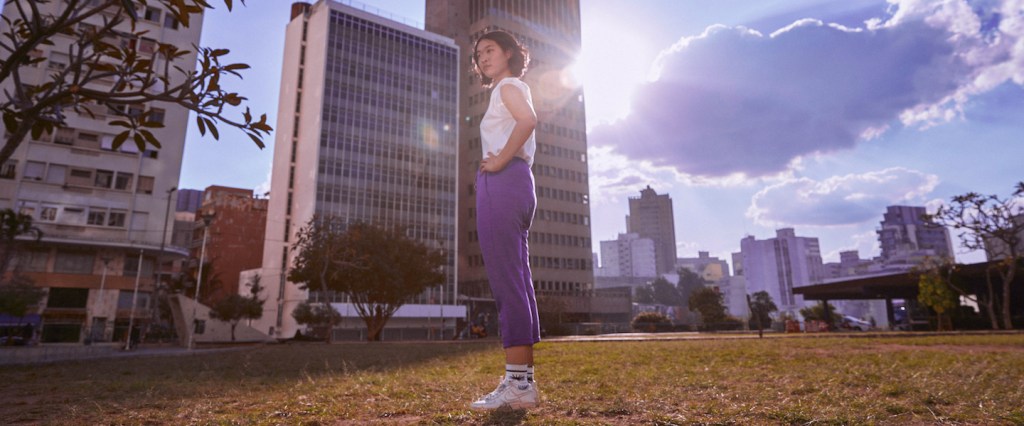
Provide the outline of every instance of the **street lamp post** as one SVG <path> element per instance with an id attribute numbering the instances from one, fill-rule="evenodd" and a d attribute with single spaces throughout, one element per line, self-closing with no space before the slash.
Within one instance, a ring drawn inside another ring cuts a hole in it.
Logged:
<path id="1" fill-rule="evenodd" d="M 208 236 L 209 226 L 213 217 L 213 213 L 207 213 L 202 215 L 202 219 L 204 224 L 204 231 L 201 249 L 201 255 L 198 270 L 195 295 L 192 317 L 192 324 L 193 326 L 189 334 L 189 342 L 188 346 L 189 350 L 194 349 L 194 340 L 195 330 L 197 323 L 197 310 L 199 303 L 199 298 L 202 279 L 203 266 L 205 259 L 205 249 Z"/>
<path id="2" fill-rule="evenodd" d="M 113 259 L 107 256 L 103 256 L 101 259 L 104 265 L 103 270 L 101 276 L 101 283 L 98 296 L 98 301 L 97 305 L 99 305 L 101 312 L 104 302 L 103 296 L 104 296 L 105 281 L 109 262 Z M 94 341 L 101 340 L 104 336 L 106 330 L 101 330 L 100 333 L 101 333 L 99 337 L 95 336 L 95 325 L 93 324 L 92 338 Z M 95 324 L 95 314 L 94 312 L 93 317 L 93 321 Z"/>
<path id="3" fill-rule="evenodd" d="M 125 347 L 124 350 L 130 350 L 132 347 L 132 333 L 134 325 L 134 319 L 136 307 L 138 291 L 140 282 L 143 262 L 143 250 L 140 248 L 136 274 L 136 276 L 129 318 L 129 323 Z"/>
<path id="4" fill-rule="evenodd" d="M 166 233 L 170 217 L 169 212 L 172 197 L 171 194 L 178 189 L 174 186 L 167 190 L 167 200 L 165 214 L 165 218 L 161 240 L 160 250 L 158 255 L 156 271 L 155 272 L 156 284 L 155 282 L 157 293 L 160 293 L 163 281 L 163 260 L 166 242 Z M 154 312 L 158 321 L 160 321 L 159 314 L 160 309 L 155 309 Z"/>

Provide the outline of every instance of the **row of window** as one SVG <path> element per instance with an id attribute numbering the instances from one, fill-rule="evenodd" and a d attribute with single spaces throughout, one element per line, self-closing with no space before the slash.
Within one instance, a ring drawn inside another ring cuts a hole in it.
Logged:
<path id="1" fill-rule="evenodd" d="M 587 175 L 586 173 L 550 166 L 534 163 L 532 169 L 535 176 L 545 176 L 580 183 L 587 183 Z"/>
<path id="2" fill-rule="evenodd" d="M 76 274 L 94 274 L 98 268 L 102 274 L 103 262 L 97 262 L 97 253 L 93 251 L 84 251 L 65 249 L 59 249 L 53 250 L 46 249 L 42 250 L 26 250 L 19 253 L 14 267 L 23 272 L 46 272 Z M 139 269 L 139 260 L 138 256 L 127 255 L 123 258 L 121 271 L 123 276 L 135 276 Z M 156 259 L 144 256 L 142 266 L 143 276 L 152 276 Z M 49 259 L 53 257 L 53 268 L 49 270 Z M 108 269 L 108 273 L 113 272 Z"/>
<path id="3" fill-rule="evenodd" d="M 560 211 L 541 209 L 537 209 L 535 215 L 534 220 L 548 221 L 562 223 L 587 226 L 590 226 L 589 217 L 590 216 Z M 469 219 L 475 218 L 475 208 L 470 207 L 469 210 Z"/>
<path id="4" fill-rule="evenodd" d="M 587 287 L 585 283 L 575 282 L 556 281 L 534 280 L 534 288 L 539 291 L 548 291 L 565 292 L 582 291 Z"/>
<path id="5" fill-rule="evenodd" d="M 415 187 L 421 189 L 439 190 L 441 191 L 455 189 L 455 176 L 441 176 L 426 172 L 433 168 L 424 167 L 424 172 L 410 171 L 408 167 L 390 167 L 351 161 L 342 161 L 320 160 L 319 171 L 320 175 L 334 176 L 393 184 L 403 187 Z"/>
<path id="6" fill-rule="evenodd" d="M 47 163 L 36 161 L 27 161 L 22 176 L 23 180 L 39 181 L 50 184 L 118 190 L 123 191 L 134 191 L 138 193 L 153 194 L 154 180 L 153 176 L 139 176 L 137 184 L 133 189 L 134 174 L 125 172 L 100 169 L 83 168 L 54 163 Z M 16 160 L 9 160 L 8 164 L 14 163 L 16 169 Z M 8 172 L 6 166 L 3 171 Z"/>
<path id="7" fill-rule="evenodd" d="M 586 270 L 591 270 L 592 260 L 586 259 L 537 256 L 530 256 L 530 264 L 531 268 L 540 269 Z M 473 255 L 466 257 L 470 267 L 481 267 L 485 266 L 481 255 Z"/>
<path id="8" fill-rule="evenodd" d="M 571 235 L 537 232 L 529 232 L 529 242 L 532 244 L 555 245 L 574 247 L 591 247 L 590 238 Z M 470 242 L 478 242 L 479 238 L 478 231 L 469 231 L 468 236 Z"/>
<path id="9" fill-rule="evenodd" d="M 20 213 L 31 216 L 35 221 L 44 222 L 50 222 L 71 225 L 88 225 L 119 228 L 126 228 L 128 212 L 127 210 L 90 206 L 92 207 L 70 205 L 64 206 L 42 202 L 25 201 L 19 209 Z M 134 218 L 138 225 L 133 228 L 144 227 L 148 212 L 135 212 Z"/>

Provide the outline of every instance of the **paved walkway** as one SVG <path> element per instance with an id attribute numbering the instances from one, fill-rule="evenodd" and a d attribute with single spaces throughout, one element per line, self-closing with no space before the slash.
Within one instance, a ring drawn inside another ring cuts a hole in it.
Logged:
<path id="1" fill-rule="evenodd" d="M 251 344 L 215 347 L 200 347 L 194 350 L 190 350 L 176 345 L 166 344 L 143 344 L 130 351 L 123 351 L 123 344 L 104 343 L 86 346 L 79 344 L 50 344 L 28 347 L 0 347 L 0 366 L 7 365 L 41 364 L 46 363 L 107 358 L 120 358 L 146 356 L 183 356 L 242 350 L 249 349 L 256 345 Z"/>

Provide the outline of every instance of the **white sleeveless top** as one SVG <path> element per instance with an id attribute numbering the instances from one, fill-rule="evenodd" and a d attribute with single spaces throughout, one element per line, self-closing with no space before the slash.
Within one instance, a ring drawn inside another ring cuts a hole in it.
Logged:
<path id="1" fill-rule="evenodd" d="M 518 78 L 512 77 L 507 77 L 498 82 L 492 90 L 488 108 L 480 123 L 481 145 L 483 158 L 487 157 L 488 152 L 493 153 L 496 157 L 506 144 L 516 124 L 514 118 L 502 101 L 500 89 L 505 85 L 512 85 L 522 91 L 529 106 L 533 110 L 532 98 L 529 86 Z M 530 135 L 516 156 L 524 159 L 532 167 L 536 147 L 535 136 L 535 130 Z"/>

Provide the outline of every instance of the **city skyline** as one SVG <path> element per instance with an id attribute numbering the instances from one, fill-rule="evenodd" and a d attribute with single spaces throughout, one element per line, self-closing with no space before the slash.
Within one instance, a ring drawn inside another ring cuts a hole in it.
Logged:
<path id="1" fill-rule="evenodd" d="M 857 250 L 867 259 L 880 253 L 875 229 L 887 205 L 934 205 L 966 191 L 1006 195 L 1020 177 L 1016 174 L 1024 149 L 1016 140 L 1024 125 L 1013 121 L 1024 111 L 1022 54 L 1003 48 L 1006 43 L 1021 43 L 1020 16 L 990 13 L 1003 2 L 990 2 L 973 9 L 950 10 L 960 2 L 921 11 L 911 3 L 876 1 L 796 1 L 785 5 L 744 2 L 716 5 L 688 1 L 631 3 L 602 1 L 581 4 L 583 52 L 576 70 L 585 90 L 588 128 L 593 241 L 612 240 L 621 230 L 628 197 L 648 184 L 675 199 L 677 250 L 681 258 L 703 251 L 727 259 L 747 234 L 765 238 L 784 226 L 820 238 L 824 261 L 838 261 L 840 251 Z M 208 13 L 201 45 L 229 47 L 234 59 L 254 66 L 239 85 L 255 107 L 275 119 L 276 90 L 263 90 L 280 80 L 285 4 L 251 4 L 228 14 L 221 9 Z M 257 150 L 241 135 L 222 135 L 222 141 L 203 140 L 190 128 L 180 187 L 204 187 L 209 184 L 266 188 L 272 148 Z M 424 22 L 424 2 L 375 1 L 365 3 L 412 23 Z M 735 115 L 724 121 L 692 114 L 692 104 Z M 819 128 L 808 125 L 807 108 L 828 112 L 830 119 Z M 601 31 L 618 22 L 644 22 L 643 30 Z M 673 122 L 688 123 L 678 130 L 657 119 L 657 111 L 676 111 Z M 967 254 L 953 241 L 960 262 L 982 261 L 983 253 Z M 963 32 L 957 44 L 940 37 L 949 28 Z M 268 29 L 259 33 L 231 31 L 242 23 Z M 688 76 L 688 86 L 668 85 L 668 76 Z M 740 141 L 707 143 L 728 132 Z M 856 76 L 857 90 L 823 90 L 844 86 Z M 885 34 L 892 43 L 871 42 L 870 34 Z M 663 80 L 648 81 L 656 61 Z M 596 80 L 593 74 L 622 76 L 612 82 Z M 236 168 L 222 165 L 226 154 L 236 159 Z M 974 63 L 953 60 L 971 52 Z M 716 71 L 718 63 L 744 65 Z M 818 57 L 837 67 L 823 69 Z M 657 93 L 674 94 L 668 99 L 658 98 Z"/>

